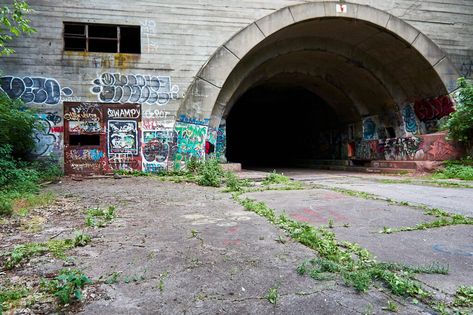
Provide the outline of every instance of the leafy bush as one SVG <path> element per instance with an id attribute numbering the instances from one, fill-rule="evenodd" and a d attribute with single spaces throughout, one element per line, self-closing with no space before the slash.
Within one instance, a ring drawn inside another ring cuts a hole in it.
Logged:
<path id="1" fill-rule="evenodd" d="M 28 154 L 35 144 L 32 137 L 33 131 L 35 127 L 35 113 L 30 109 L 25 108 L 23 102 L 20 100 L 12 100 L 4 93 L 0 91 L 0 144 L 4 145 L 5 144 L 10 146 L 11 154 L 16 158 L 25 158 Z"/>
<path id="2" fill-rule="evenodd" d="M 473 136 L 473 84 L 465 79 L 463 78 L 458 79 L 459 90 L 456 96 L 456 111 L 450 114 L 450 116 L 442 127 L 449 130 L 448 131 L 449 138 L 464 143 L 468 148 L 471 147 Z"/>
<path id="3" fill-rule="evenodd" d="M 205 161 L 200 169 L 199 174 L 197 181 L 198 184 L 204 186 L 219 187 L 221 184 L 223 173 L 224 173 L 217 159 L 213 158 Z"/>
<path id="4" fill-rule="evenodd" d="M 69 304 L 76 300 L 80 301 L 82 298 L 82 290 L 84 286 L 88 284 L 92 284 L 92 282 L 86 275 L 81 272 L 77 270 L 71 269 L 61 270 L 60 274 L 50 281 L 44 280 L 42 281 L 41 286 L 44 291 L 54 294 L 59 300 L 60 304 Z"/>
<path id="5" fill-rule="evenodd" d="M 473 164 L 471 160 L 463 160 L 461 161 L 450 161 L 446 162 L 445 166 L 446 167 L 434 173 L 433 178 L 438 179 L 456 179 L 469 180 L 473 180 Z"/>

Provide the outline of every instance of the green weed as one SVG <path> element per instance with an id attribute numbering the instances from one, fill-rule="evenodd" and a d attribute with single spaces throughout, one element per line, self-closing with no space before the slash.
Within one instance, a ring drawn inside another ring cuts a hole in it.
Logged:
<path id="1" fill-rule="evenodd" d="M 274 171 L 266 176 L 262 183 L 263 185 L 280 184 L 286 184 L 290 182 L 291 181 L 288 177 L 278 173 L 274 170 Z"/>
<path id="2" fill-rule="evenodd" d="M 279 296 L 278 290 L 277 286 L 269 289 L 267 294 L 266 297 L 268 301 L 272 304 L 276 304 L 278 300 Z"/>
<path id="3" fill-rule="evenodd" d="M 34 256 L 38 256 L 50 253 L 55 257 L 61 259 L 65 259 L 66 257 L 65 252 L 68 250 L 78 246 L 86 246 L 90 241 L 90 236 L 79 233 L 77 233 L 74 239 L 52 240 L 42 243 L 28 243 L 15 246 L 12 251 L 5 254 L 6 260 L 4 264 L 6 269 L 11 269 L 29 260 Z"/>
<path id="4" fill-rule="evenodd" d="M 250 186 L 250 181 L 246 180 L 239 179 L 233 172 L 226 172 L 225 174 L 226 192 L 242 192 L 246 189 L 245 188 Z"/>
<path id="5" fill-rule="evenodd" d="M 105 283 L 111 285 L 119 282 L 119 278 L 121 273 L 119 272 L 113 272 L 105 281 Z"/>
<path id="6" fill-rule="evenodd" d="M 246 198 L 240 198 L 238 193 L 234 193 L 233 197 L 248 210 L 256 213 L 264 217 L 287 232 L 289 236 L 317 252 L 319 257 L 302 263 L 297 268 L 297 272 L 301 275 L 308 275 L 317 280 L 324 280 L 333 278 L 337 274 L 341 276 L 347 285 L 354 287 L 357 291 L 364 292 L 370 288 L 375 280 L 384 284 L 394 295 L 409 296 L 427 302 L 432 300 L 431 295 L 423 289 L 420 283 L 412 277 L 417 273 L 436 273 L 445 274 L 449 271 L 447 267 L 436 264 L 425 266 L 408 266 L 401 264 L 390 264 L 377 262 L 374 256 L 367 250 L 356 244 L 347 242 L 340 243 L 336 239 L 334 233 L 322 227 L 318 228 L 290 219 L 284 214 L 276 215 L 275 211 L 263 203 Z"/>
<path id="7" fill-rule="evenodd" d="M 158 288 L 160 292 L 164 292 L 164 280 L 168 277 L 169 273 L 168 272 L 164 272 L 166 273 L 160 274 L 159 279 Z"/>
<path id="8" fill-rule="evenodd" d="M 15 303 L 23 298 L 27 297 L 29 295 L 30 291 L 29 289 L 23 286 L 12 286 L 14 287 L 0 289 L 0 314 L 2 314 L 2 311 L 8 311 Z"/>
<path id="9" fill-rule="evenodd" d="M 398 311 L 398 307 L 397 304 L 389 300 L 388 299 L 387 306 L 382 308 L 384 310 L 386 310 L 392 312 L 396 312 Z"/>
<path id="10" fill-rule="evenodd" d="M 116 216 L 116 210 L 115 206 L 110 206 L 106 209 L 94 208 L 87 210 L 86 219 L 86 225 L 90 227 L 103 227 L 109 224 Z"/>
<path id="11" fill-rule="evenodd" d="M 203 186 L 220 187 L 222 181 L 223 173 L 224 173 L 217 159 L 207 159 L 203 164 L 199 171 L 197 180 L 197 184 Z"/>
<path id="12" fill-rule="evenodd" d="M 465 307 L 469 307 L 473 308 L 473 286 L 468 287 L 462 286 L 457 289 L 455 296 L 455 299 L 453 304 L 456 306 Z"/>
<path id="13" fill-rule="evenodd" d="M 82 290 L 84 286 L 88 284 L 92 284 L 92 282 L 86 275 L 81 272 L 77 270 L 70 269 L 66 269 L 61 271 L 53 280 L 42 280 L 41 286 L 43 290 L 56 296 L 61 304 L 70 304 L 75 301 L 79 301 L 82 300 Z"/>

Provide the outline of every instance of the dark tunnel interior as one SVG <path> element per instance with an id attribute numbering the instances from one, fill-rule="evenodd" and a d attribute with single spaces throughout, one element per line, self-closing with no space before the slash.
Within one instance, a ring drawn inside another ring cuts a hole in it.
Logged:
<path id="1" fill-rule="evenodd" d="M 266 85 L 260 85 L 249 90 L 235 103 L 227 117 L 227 157 L 230 162 L 241 163 L 244 168 L 259 167 L 286 167 L 295 166 L 301 160 L 328 158 L 327 153 L 332 158 L 338 153 L 334 152 L 326 153 L 330 146 L 325 142 L 328 138 L 323 132 L 337 125 L 337 116 L 331 107 L 323 100 L 315 94 L 301 87 L 286 87 Z"/>

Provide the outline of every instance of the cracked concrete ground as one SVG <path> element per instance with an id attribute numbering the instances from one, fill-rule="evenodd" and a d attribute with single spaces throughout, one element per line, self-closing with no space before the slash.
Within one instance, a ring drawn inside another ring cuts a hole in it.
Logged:
<path id="1" fill-rule="evenodd" d="M 66 179 L 60 184 L 50 186 L 46 189 L 59 195 L 58 212 L 62 204 L 67 205 L 67 211 L 60 211 L 58 216 L 49 216 L 42 231 L 34 236 L 35 241 L 44 241 L 56 236 L 65 237 L 80 228 L 93 236 L 91 245 L 69 251 L 75 266 L 97 282 L 85 295 L 85 301 L 67 312 L 90 314 L 384 314 L 388 300 L 394 300 L 399 307 L 398 314 L 436 314 L 430 308 L 403 298 L 390 295 L 385 288 L 378 286 L 363 294 L 357 293 L 340 280 L 318 281 L 297 274 L 296 269 L 300 263 L 315 256 L 312 250 L 287 238 L 283 232 L 258 215 L 247 211 L 220 189 L 202 187 L 192 184 L 162 182 L 155 177 L 87 180 L 79 182 Z M 268 191 L 246 194 L 252 198 L 264 201 L 279 212 L 285 211 L 294 219 L 318 226 L 325 225 L 332 218 L 337 239 L 356 242 L 373 252 L 379 260 L 418 264 L 437 262 L 450 265 L 450 275 L 423 275 L 418 277 L 432 292 L 452 294 L 458 285 L 473 285 L 473 235 L 471 226 L 458 226 L 386 235 L 377 233 L 383 226 L 396 227 L 412 225 L 434 219 L 420 210 L 404 206 L 391 205 L 384 201 L 362 199 L 323 189 L 310 189 L 301 191 Z M 109 226 L 98 229 L 85 228 L 85 210 L 94 207 L 105 207 L 116 205 L 118 216 Z M 46 275 L 64 267 L 61 262 L 44 256 L 17 270 L 20 275 L 35 274 Z M 335 173 L 289 174 L 311 182 L 330 185 L 335 180 L 340 181 L 340 174 Z M 274 306 L 266 298 L 271 288 L 276 288 L 280 298 Z M 13 233 L 5 238 L 5 244 L 18 242 L 26 236 Z M 243 175 L 250 177 L 261 177 L 262 173 Z M 375 177 L 363 178 L 364 183 Z M 354 182 L 358 179 L 354 177 L 347 180 Z M 371 185 L 381 185 L 373 180 Z"/>
<path id="2" fill-rule="evenodd" d="M 115 284 L 100 284 L 101 298 L 85 302 L 81 311 L 85 314 L 222 314 L 345 314 L 384 313 L 384 308 L 391 297 L 381 288 L 371 290 L 365 294 L 360 294 L 338 281 L 317 281 L 297 275 L 296 268 L 303 260 L 314 257 L 314 252 L 298 243 L 289 240 L 284 244 L 277 241 L 280 237 L 285 238 L 283 232 L 255 214 L 247 211 L 231 199 L 230 195 L 217 189 L 201 187 L 191 184 L 178 184 L 162 182 L 152 178 L 126 178 L 121 180 L 107 179 L 78 182 L 68 181 L 49 188 L 59 194 L 78 198 L 78 210 L 90 207 L 117 205 L 118 217 L 112 224 L 95 232 L 92 246 L 73 250 L 76 266 L 95 279 L 105 279 L 115 273 L 119 275 Z M 400 307 L 399 314 L 418 314 L 429 313 L 423 305 L 414 305 L 403 299 L 394 297 Z M 275 306 L 265 298 L 270 288 L 276 288 L 280 296 Z"/>

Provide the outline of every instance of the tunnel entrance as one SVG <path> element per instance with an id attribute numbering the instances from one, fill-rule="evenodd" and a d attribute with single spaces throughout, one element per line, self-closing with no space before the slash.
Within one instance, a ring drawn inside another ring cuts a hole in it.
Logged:
<path id="1" fill-rule="evenodd" d="M 226 105 L 221 117 L 226 121 L 226 157 L 228 161 L 242 163 L 243 167 L 270 167 L 315 166 L 322 163 L 358 166 L 368 166 L 373 161 L 389 159 L 394 160 L 428 159 L 420 144 L 419 136 L 439 131 L 439 120 L 453 110 L 446 88 L 433 67 L 411 44 L 387 30 L 368 22 L 343 18 L 322 18 L 289 26 L 270 36 L 254 47 L 236 67 L 223 87 L 217 103 Z M 429 107 L 442 114 L 427 118 L 422 110 Z"/>
<path id="2" fill-rule="evenodd" d="M 244 168 L 259 167 L 285 167 L 297 165 L 302 161 L 313 159 L 340 159 L 342 155 L 339 146 L 331 146 L 330 138 L 323 132 L 340 124 L 335 112 L 325 101 L 315 94 L 301 87 L 293 86 L 284 86 L 274 80 L 253 88 L 244 94 L 233 107 L 227 119 L 227 159 L 231 162 L 240 162 Z"/>
<path id="3" fill-rule="evenodd" d="M 453 157 L 455 150 L 440 131 L 441 120 L 454 110 L 449 93 L 455 90 L 458 73 L 444 51 L 422 33 L 401 19 L 373 7 L 350 4 L 347 11 L 337 12 L 338 1 L 304 3 L 284 8 L 247 26 L 221 46 L 200 70 L 180 108 L 178 115 L 198 120 L 208 120 L 209 131 L 208 144 L 215 144 L 215 155 L 220 161 L 241 162 L 244 167 L 259 166 L 293 166 L 320 161 L 348 165 L 366 165 L 386 161 L 439 161 Z"/>

